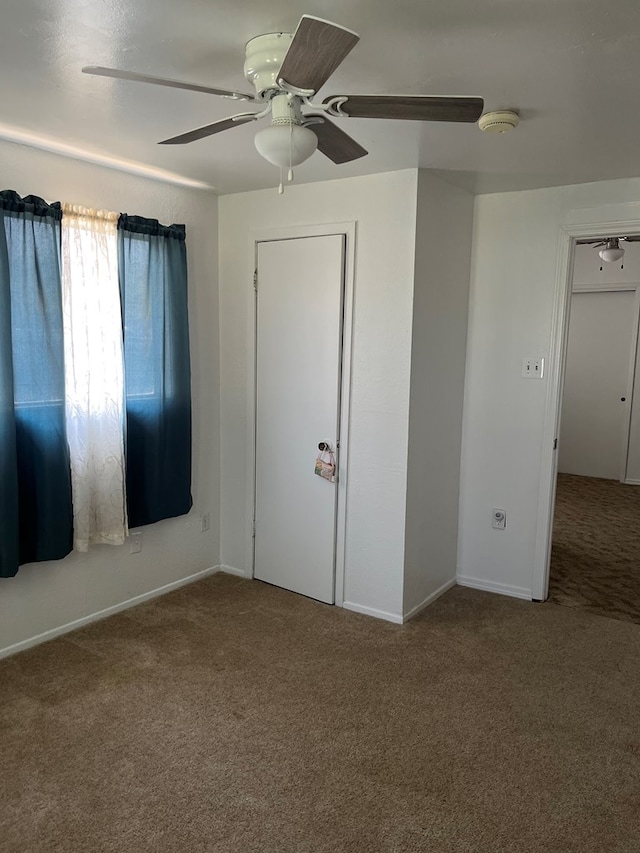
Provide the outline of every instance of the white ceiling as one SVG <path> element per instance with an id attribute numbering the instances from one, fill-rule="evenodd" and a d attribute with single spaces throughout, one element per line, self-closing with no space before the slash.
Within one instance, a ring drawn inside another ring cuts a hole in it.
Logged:
<path id="1" fill-rule="evenodd" d="M 484 96 L 486 109 L 515 108 L 521 113 L 521 127 L 506 135 L 484 134 L 474 125 L 340 119 L 335 120 L 371 152 L 355 163 L 337 166 L 318 153 L 295 171 L 297 183 L 417 167 L 448 171 L 448 177 L 477 192 L 530 188 L 640 175 L 640 4 L 635 0 L 319 0 L 133 0 L 2 0 L 0 67 L 2 82 L 0 137 L 50 146 L 65 145 L 86 155 L 138 163 L 212 186 L 222 194 L 277 185 L 278 171 L 261 159 L 252 145 L 256 125 L 248 125 L 184 146 L 158 146 L 155 142 L 245 110 L 245 105 L 208 95 L 84 75 L 79 71 L 83 65 L 101 65 L 231 89 L 251 91 L 243 77 L 244 43 L 263 32 L 293 31 L 303 12 L 325 18 L 357 31 L 362 39 L 320 93 L 459 94 Z"/>

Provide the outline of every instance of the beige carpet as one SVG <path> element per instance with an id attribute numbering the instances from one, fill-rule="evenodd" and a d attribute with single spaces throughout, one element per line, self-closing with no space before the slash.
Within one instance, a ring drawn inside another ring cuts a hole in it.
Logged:
<path id="1" fill-rule="evenodd" d="M 640 849 L 640 627 L 547 604 L 539 605 L 456 587 L 406 626 L 396 626 L 314 602 L 260 583 L 218 575 L 0 663 L 0 850 L 4 853 L 140 853 L 265 853 L 518 852 L 626 853 Z"/>
<path id="2" fill-rule="evenodd" d="M 640 624 L 640 486 L 625 485 L 615 480 L 560 474 L 558 478 L 550 573 L 549 601 L 595 613 Z"/>

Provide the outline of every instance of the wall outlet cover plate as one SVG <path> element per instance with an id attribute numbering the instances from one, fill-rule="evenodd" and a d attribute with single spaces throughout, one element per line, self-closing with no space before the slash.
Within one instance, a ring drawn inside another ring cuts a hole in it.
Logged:
<path id="1" fill-rule="evenodd" d="M 495 508 L 492 511 L 492 527 L 495 529 L 499 529 L 501 530 L 506 528 L 506 510 Z"/>

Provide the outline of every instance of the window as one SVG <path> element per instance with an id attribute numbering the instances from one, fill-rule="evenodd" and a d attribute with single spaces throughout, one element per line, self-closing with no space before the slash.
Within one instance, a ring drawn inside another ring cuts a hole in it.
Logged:
<path id="1" fill-rule="evenodd" d="M 125 534 L 127 516 L 132 527 L 185 513 L 190 509 L 191 422 L 185 227 L 161 225 L 156 221 L 132 216 L 89 212 L 6 191 L 0 193 L 0 576 L 13 576 L 21 563 L 61 558 L 73 548 L 73 509 L 83 505 L 74 474 L 73 503 L 71 471 L 87 474 L 86 463 L 73 456 L 88 433 L 77 429 L 80 417 L 102 455 L 111 459 L 108 442 L 120 447 L 125 460 L 126 504 L 118 513 Z M 75 543 L 79 549 L 93 541 L 120 542 L 123 536 L 100 536 L 103 522 L 93 508 L 94 484 L 113 475 L 98 465 L 90 472 L 86 522 Z M 101 434 L 113 400 L 120 400 L 122 410 L 117 433 Z M 110 267 L 112 289 L 103 288 Z M 109 240 L 101 233 L 108 224 Z"/>

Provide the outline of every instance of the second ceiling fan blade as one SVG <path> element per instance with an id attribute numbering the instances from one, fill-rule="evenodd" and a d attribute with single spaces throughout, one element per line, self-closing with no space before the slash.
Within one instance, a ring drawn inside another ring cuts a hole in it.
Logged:
<path id="1" fill-rule="evenodd" d="M 98 66 L 87 66 L 82 68 L 82 72 L 88 74 L 151 84 L 211 94 L 236 100 L 255 100 L 253 95 L 215 88 L 143 74 Z"/>
<path id="2" fill-rule="evenodd" d="M 323 121 L 307 125 L 315 134 L 318 139 L 318 150 L 335 163 L 340 164 L 353 161 L 369 154 L 362 146 L 335 124 L 323 116 L 317 116 Z M 306 116 L 310 118 L 316 118 L 316 116 Z"/>
<path id="3" fill-rule="evenodd" d="M 608 240 L 617 239 L 626 242 L 640 242 L 640 235 L 625 235 L 615 238 L 610 237 L 608 238 L 592 238 L 576 239 L 576 244 L 581 245 L 590 245 L 594 247 L 604 246 Z"/>
<path id="4" fill-rule="evenodd" d="M 455 122 L 476 122 L 482 113 L 484 105 L 483 99 L 476 97 L 442 96 L 398 96 L 376 95 L 348 95 L 345 102 L 340 105 L 340 112 L 351 117 L 368 118 Z M 336 96 L 324 99 L 325 104 L 333 100 Z"/>
<path id="5" fill-rule="evenodd" d="M 360 39 L 355 32 L 315 17 L 304 15 L 300 21 L 277 77 L 298 88 L 311 90 L 317 92 L 343 61 Z"/>
<path id="6" fill-rule="evenodd" d="M 229 117 L 172 138 L 161 141 L 159 144 L 186 144 L 215 134 L 252 121 L 256 120 L 256 114 L 248 113 Z"/>

